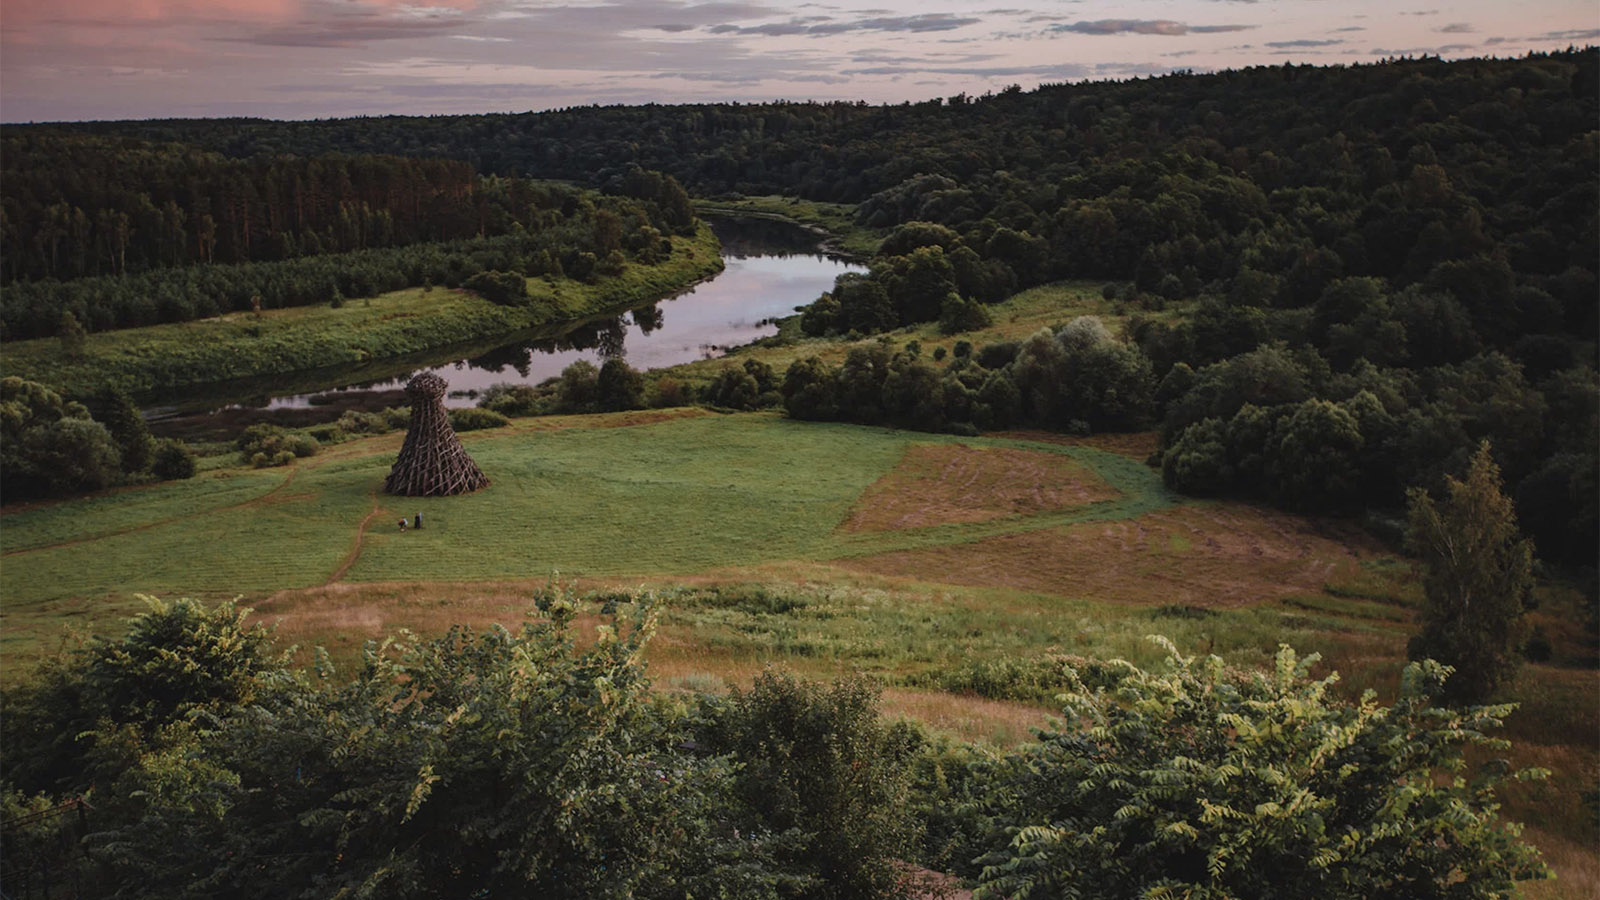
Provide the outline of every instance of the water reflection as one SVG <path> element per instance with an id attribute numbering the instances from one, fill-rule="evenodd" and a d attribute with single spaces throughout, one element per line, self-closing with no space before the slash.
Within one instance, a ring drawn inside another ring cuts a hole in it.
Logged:
<path id="1" fill-rule="evenodd" d="M 816 234 L 781 222 L 741 219 L 712 222 L 724 248 L 725 272 L 679 296 L 620 314 L 589 320 L 556 333 L 534 333 L 498 346 L 493 343 L 423 353 L 353 366 L 217 385 L 185 393 L 183 407 L 216 411 L 218 406 L 246 406 L 281 412 L 384 403 L 419 371 L 434 371 L 450 382 L 449 406 L 473 405 L 472 394 L 502 382 L 539 384 L 581 358 L 599 364 L 609 358 L 622 358 L 637 369 L 659 368 L 719 355 L 728 347 L 741 345 L 777 331 L 771 320 L 789 315 L 831 287 L 837 275 L 862 268 L 819 249 Z"/>

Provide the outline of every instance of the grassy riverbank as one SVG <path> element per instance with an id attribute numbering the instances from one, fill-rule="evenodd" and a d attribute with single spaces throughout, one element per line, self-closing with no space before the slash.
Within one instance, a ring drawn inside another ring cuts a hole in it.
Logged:
<path id="1" fill-rule="evenodd" d="M 0 376 L 14 375 L 48 384 L 68 394 L 83 395 L 111 384 L 132 392 L 166 391 L 245 377 L 270 375 L 398 356 L 648 303 L 673 294 L 722 269 L 718 241 L 704 224 L 693 237 L 674 237 L 674 252 L 668 260 L 655 266 L 629 265 L 621 274 L 588 284 L 568 279 L 528 279 L 530 301 L 523 307 L 498 306 L 466 291 L 414 288 L 347 302 L 342 307 L 319 306 L 232 314 L 189 322 L 90 334 L 81 353 L 69 358 L 55 338 L 8 343 L 0 360 Z"/>
<path id="2" fill-rule="evenodd" d="M 855 205 L 804 200 L 799 198 L 772 195 L 740 198 L 736 200 L 705 200 L 694 203 L 697 214 L 765 218 L 793 222 L 827 234 L 826 247 L 865 260 L 874 255 L 889 230 L 863 227 L 855 223 Z"/>

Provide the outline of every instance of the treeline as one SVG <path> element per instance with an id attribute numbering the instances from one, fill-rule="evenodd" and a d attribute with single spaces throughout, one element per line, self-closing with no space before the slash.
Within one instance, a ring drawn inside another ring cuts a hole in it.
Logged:
<path id="1" fill-rule="evenodd" d="M 483 272 L 515 273 L 517 277 L 566 276 L 586 281 L 615 272 L 629 259 L 648 264 L 659 262 L 672 252 L 668 234 L 692 233 L 694 221 L 685 192 L 674 182 L 655 173 L 636 171 L 617 181 L 615 195 L 600 195 L 565 186 L 502 178 L 470 179 L 462 202 L 482 209 L 483 234 L 475 223 L 458 239 L 332 252 L 337 243 L 301 247 L 306 252 L 268 261 L 163 266 L 140 272 L 69 279 L 24 280 L 9 285 L 0 297 L 0 339 L 12 340 L 60 335 L 65 312 L 90 332 L 190 320 L 224 313 L 318 304 L 421 285 L 460 286 Z"/>
<path id="2" fill-rule="evenodd" d="M 560 894 L 574 898 L 860 900 L 921 896 L 906 861 L 973 878 L 987 897 L 1065 890 L 1106 898 L 1201 892 L 1245 898 L 1281 897 L 1284 883 L 1311 897 L 1511 896 L 1517 881 L 1550 875 L 1491 799 L 1498 781 L 1541 777 L 1491 764 L 1454 779 L 1474 750 L 1512 707 L 1437 708 L 1447 669 L 1429 661 L 1408 666 L 1392 706 L 1343 702 L 1286 646 L 1269 673 L 1232 671 L 1217 658 L 1183 658 L 1169 642 L 1165 671 L 1065 658 L 1032 661 L 1066 709 L 1036 740 L 1003 753 L 931 738 L 915 725 L 879 717 L 876 687 L 858 678 L 823 685 L 770 669 L 727 696 L 652 692 L 642 654 L 654 628 L 653 595 L 610 594 L 585 598 L 547 587 L 521 627 L 367 643 L 353 672 L 337 673 L 322 650 L 309 670 L 297 669 L 246 609 L 154 600 L 119 636 L 70 646 L 0 697 L 5 712 L 3 814 L 8 856 L 0 881 L 6 896 L 153 897 L 363 896 L 409 898 Z M 779 614 L 804 600 L 715 589 L 673 593 L 670 602 Z M 574 633 L 581 612 L 603 622 L 593 642 Z"/>
<path id="3" fill-rule="evenodd" d="M 15 377 L 0 378 L 0 494 L 6 502 L 69 495 L 120 484 L 192 477 L 196 470 L 195 456 L 182 441 L 153 438 L 137 406 L 126 393 L 111 387 L 82 402 L 66 399 L 45 385 Z"/>
<path id="4" fill-rule="evenodd" d="M 5 193 L 0 205 L 0 280 L 118 274 L 196 263 L 257 261 L 455 239 L 505 230 L 491 215 L 505 215 L 504 203 L 494 203 L 469 164 L 455 160 L 370 155 L 234 159 L 179 144 L 154 144 L 128 139 L 25 132 L 8 135 L 3 144 Z M 515 206 L 536 203 L 531 197 L 505 198 Z"/>
<path id="5" fill-rule="evenodd" d="M 1306 513 L 1351 514 L 1372 508 L 1398 537 L 1398 513 L 1409 485 L 1439 490 L 1447 476 L 1459 475 L 1479 441 L 1489 441 L 1514 493 L 1519 521 L 1546 560 L 1588 565 L 1600 533 L 1600 498 L 1594 449 L 1600 441 L 1600 407 L 1592 367 L 1559 354 L 1553 364 L 1528 367 L 1497 351 L 1477 352 L 1439 365 L 1378 366 L 1364 359 L 1336 369 L 1313 344 L 1295 346 L 1276 339 L 1255 315 L 1241 323 L 1220 303 L 1176 327 L 1136 317 L 1128 329 L 1134 340 L 1118 341 L 1094 317 L 1082 317 L 1026 339 L 978 347 L 959 340 L 947 360 L 943 346 L 926 359 L 918 341 L 896 351 L 887 339 L 852 349 L 841 367 L 811 357 L 792 363 L 779 388 L 789 416 L 801 419 L 850 421 L 958 433 L 1026 427 L 1080 434 L 1161 426 L 1162 446 L 1154 459 L 1169 486 L 1189 494 L 1258 497 Z M 1165 355 L 1172 345 L 1203 344 L 1217 361 L 1196 368 Z M 1341 282 L 1328 289 L 1333 296 L 1371 286 Z"/>

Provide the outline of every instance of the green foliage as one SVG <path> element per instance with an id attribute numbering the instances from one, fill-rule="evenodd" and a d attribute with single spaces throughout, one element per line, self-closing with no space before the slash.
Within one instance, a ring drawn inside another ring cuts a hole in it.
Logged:
<path id="1" fill-rule="evenodd" d="M 0 378 L 0 491 L 9 499 L 68 494 L 100 489 L 112 483 L 119 475 L 120 455 L 110 433 L 100 423 L 93 421 L 84 405 L 66 400 L 45 385 L 14 377 Z"/>
<path id="2" fill-rule="evenodd" d="M 452 408 L 447 412 L 453 430 L 460 432 L 503 427 L 509 424 L 509 419 L 504 415 L 489 408 Z"/>
<path id="3" fill-rule="evenodd" d="M 1506 743 L 1486 736 L 1513 707 L 1481 707 L 1460 711 L 1433 706 L 1448 669 L 1430 661 L 1408 666 L 1395 705 L 1381 707 L 1370 690 L 1354 705 L 1328 695 L 1336 676 L 1311 678 L 1315 655 L 1300 659 L 1284 645 L 1270 673 L 1234 674 L 1216 657 L 1183 657 L 1168 643 L 1167 671 L 1153 674 L 1123 662 L 1124 677 L 1108 690 L 1078 686 L 1067 695 L 1063 722 L 997 766 L 987 802 L 993 823 L 977 896 L 1210 897 L 1279 897 L 1285 892 L 1325 898 L 1406 897 L 1511 897 L 1517 880 L 1549 876 L 1535 851 L 1517 840 L 1518 827 L 1499 822 L 1493 789 L 1507 774 L 1504 763 L 1487 763 L 1468 780 L 1462 755 L 1473 747 L 1503 751 Z M 1518 780 L 1544 777 L 1538 769 L 1513 774 Z"/>
<path id="4" fill-rule="evenodd" d="M 705 388 L 704 398 L 707 403 L 729 409 L 750 410 L 757 409 L 763 399 L 757 379 L 743 368 L 736 368 L 728 365 L 723 367 L 714 380 Z"/>
<path id="5" fill-rule="evenodd" d="M 94 745 L 95 800 L 86 848 L 97 866 L 99 897 L 300 896 L 309 888 L 338 895 L 405 897 L 530 895 L 633 896 L 646 900 L 708 895 L 740 900 L 794 898 L 829 875 L 792 870 L 798 838 L 735 828 L 752 815 L 740 809 L 730 760 L 684 753 L 686 719 L 650 695 L 640 655 L 655 626 L 645 607 L 603 624 L 581 650 L 572 633 L 574 598 L 557 587 L 534 598 L 539 615 L 514 632 L 496 626 L 481 634 L 458 628 L 437 640 L 371 643 L 352 678 L 338 678 L 320 652 L 314 674 L 264 664 L 262 632 L 241 629 L 243 610 L 155 603 L 120 642 L 102 642 L 63 661 L 49 683 L 70 685 L 88 705 L 79 713 L 62 691 L 37 690 L 24 697 L 23 713 L 46 712 L 29 733 L 69 741 L 84 719 Z M 7 807 L 45 803 L 7 793 Z"/>
<path id="6" fill-rule="evenodd" d="M 596 400 L 601 411 L 616 411 L 638 409 L 644 407 L 644 383 L 642 374 L 630 366 L 621 357 L 614 357 L 606 360 L 600 369 L 596 379 Z"/>
<path id="7" fill-rule="evenodd" d="M 63 310 L 56 326 L 56 334 L 59 340 L 62 355 L 74 359 L 82 355 L 87 337 L 87 333 L 83 326 L 71 312 Z"/>
<path id="8" fill-rule="evenodd" d="M 564 412 L 592 412 L 598 407 L 598 369 L 588 360 L 576 360 L 563 369 L 556 390 L 557 409 Z"/>
<path id="9" fill-rule="evenodd" d="M 163 439 L 156 444 L 151 467 L 151 473 L 161 480 L 187 479 L 193 477 L 196 471 L 196 456 L 186 443 L 177 439 Z"/>
<path id="10" fill-rule="evenodd" d="M 4 696 L 7 727 L 1 735 L 9 783 L 26 791 L 83 791 L 100 775 L 113 776 L 126 759 L 129 746 L 155 737 L 199 709 L 219 712 L 232 705 L 250 703 L 260 687 L 259 678 L 278 662 L 269 655 L 270 636 L 263 626 L 245 624 L 251 610 L 226 602 L 209 608 L 191 599 L 167 601 L 145 596 L 146 611 L 131 618 L 121 638 L 84 640 L 48 660 L 32 680 Z"/>
<path id="11" fill-rule="evenodd" d="M 735 690 L 726 701 L 708 699 L 702 713 L 706 723 L 696 735 L 716 752 L 730 754 L 741 762 L 734 784 L 746 818 L 744 824 L 790 838 L 784 861 L 818 883 L 802 895 L 819 900 L 881 896 L 891 888 L 895 875 L 888 863 L 906 851 L 912 828 L 906 809 L 910 783 L 904 764 L 911 756 L 912 740 L 902 729 L 885 727 L 876 714 L 877 691 L 858 678 L 827 685 L 797 679 L 790 673 L 769 669 L 756 676 L 749 692 Z"/>
<path id="12" fill-rule="evenodd" d="M 974 301 L 962 298 L 958 293 L 950 292 L 941 305 L 939 319 L 939 329 L 942 334 L 951 335 L 963 332 L 980 330 L 988 327 L 993 321 L 987 309 L 982 305 Z"/>
<path id="13" fill-rule="evenodd" d="M 121 466 L 124 472 L 131 474 L 143 473 L 151 468 L 155 451 L 155 442 L 137 406 L 126 392 L 115 388 L 106 388 L 95 400 L 94 417 L 106 426 L 119 450 Z"/>
<path id="14" fill-rule="evenodd" d="M 479 399 L 478 406 L 512 417 L 536 415 L 545 409 L 545 396 L 531 386 L 518 384 L 499 383 L 489 386 Z"/>
<path id="15" fill-rule="evenodd" d="M 294 459 L 314 456 L 318 449 L 318 442 L 308 435 L 292 433 L 280 426 L 264 423 L 260 423 L 246 428 L 235 441 L 235 449 L 239 452 L 241 461 L 260 467 L 264 465 L 277 466 L 293 463 Z"/>
<path id="16" fill-rule="evenodd" d="M 526 278 L 519 272 L 507 272 L 491 270 L 478 273 L 463 281 L 463 287 L 496 304 L 510 306 L 525 304 L 529 299 Z"/>
<path id="17" fill-rule="evenodd" d="M 1471 458 L 1464 480 L 1446 478 L 1445 499 L 1439 504 L 1421 488 L 1411 489 L 1407 539 L 1410 549 L 1422 559 L 1424 598 L 1421 629 L 1407 648 L 1413 659 L 1431 657 L 1453 667 L 1456 675 L 1446 684 L 1447 696 L 1459 701 L 1482 702 L 1513 677 L 1519 662 L 1518 651 L 1527 632 L 1524 615 L 1532 594 L 1532 544 L 1519 536 L 1511 501 L 1502 494 L 1499 473 L 1485 441 Z"/>
<path id="18" fill-rule="evenodd" d="M 835 372 L 817 357 L 813 356 L 790 363 L 781 388 L 786 412 L 792 418 L 803 420 L 828 420 L 837 415 L 836 379 Z"/>

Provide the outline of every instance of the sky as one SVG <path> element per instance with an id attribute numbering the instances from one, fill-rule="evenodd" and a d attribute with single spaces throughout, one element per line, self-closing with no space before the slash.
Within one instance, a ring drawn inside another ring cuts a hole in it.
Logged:
<path id="1" fill-rule="evenodd" d="M 1280 63 L 1348 64 L 1401 55 L 1506 56 L 1600 42 L 1600 5 L 1592 0 L 999 0 L 968 3 L 921 0 L 786 2 L 776 0 L 217 0 L 3 0 L 0 4 L 0 122 L 238 116 L 303 119 L 358 115 L 517 112 L 591 104 L 814 100 L 912 101 L 1069 81 L 1113 79 Z"/>

